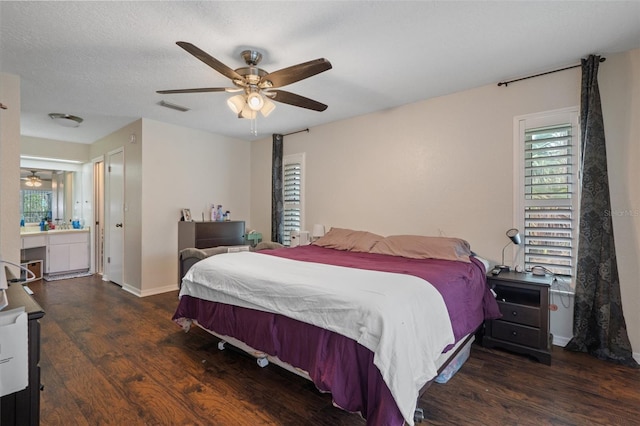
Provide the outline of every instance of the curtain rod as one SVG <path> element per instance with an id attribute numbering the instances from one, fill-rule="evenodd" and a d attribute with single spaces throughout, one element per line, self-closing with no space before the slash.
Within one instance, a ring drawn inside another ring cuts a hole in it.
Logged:
<path id="1" fill-rule="evenodd" d="M 576 65 L 570 66 L 563 68 L 534 75 L 516 79 L 508 81 L 502 82 L 500 82 L 496 85 L 500 86 L 504 85 L 506 87 L 511 83 L 518 82 L 524 80 L 541 76 L 551 74 L 553 73 L 562 71 L 579 67 L 581 67 L 581 63 Z M 599 62 L 603 62 L 607 59 L 603 57 L 601 58 L 600 58 Z"/>
<path id="2" fill-rule="evenodd" d="M 288 136 L 299 133 L 303 132 L 307 132 L 307 133 L 309 132 L 309 128 L 308 128 L 301 130 L 292 132 L 287 134 L 281 135 L 284 136 Z"/>

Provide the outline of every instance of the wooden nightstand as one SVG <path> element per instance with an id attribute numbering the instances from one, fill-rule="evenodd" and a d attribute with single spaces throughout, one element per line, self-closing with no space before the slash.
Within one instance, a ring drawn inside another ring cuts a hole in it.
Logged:
<path id="1" fill-rule="evenodd" d="M 490 287 L 496 294 L 496 299 L 503 317 L 501 319 L 486 321 L 482 345 L 489 348 L 502 348 L 518 353 L 528 355 L 547 365 L 551 365 L 551 341 L 552 337 L 549 330 L 549 291 L 551 283 L 551 278 L 547 276 L 535 276 L 529 273 L 503 272 L 498 275 L 488 275 L 487 280 Z"/>

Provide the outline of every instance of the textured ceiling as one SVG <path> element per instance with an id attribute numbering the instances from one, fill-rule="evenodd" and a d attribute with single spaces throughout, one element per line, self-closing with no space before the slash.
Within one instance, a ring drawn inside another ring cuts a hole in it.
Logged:
<path id="1" fill-rule="evenodd" d="M 176 41 L 189 41 L 232 68 L 244 66 L 239 53 L 246 48 L 258 49 L 264 56 L 260 66 L 269 72 L 323 56 L 332 62 L 333 69 L 284 88 L 329 105 L 325 112 L 316 112 L 279 103 L 269 118 L 258 118 L 259 139 L 273 133 L 285 133 L 534 73 L 579 63 L 580 58 L 592 53 L 604 55 L 640 47 L 640 2 L 591 1 L 427 2 L 330 2 L 326 1 L 272 2 L 200 2 L 196 1 L 122 2 L 0 2 L 0 7 L 0 71 L 21 76 L 21 126 L 23 135 L 85 143 L 90 143 L 141 117 L 251 140 L 249 121 L 235 118 L 226 105 L 227 93 L 211 93 L 159 95 L 155 90 L 200 87 L 229 87 L 229 81 L 177 46 Z M 52 111 L 82 116 L 85 121 L 79 128 L 71 129 L 55 125 L 46 115 Z M 163 100 L 192 109 L 184 114 L 156 104 Z"/>

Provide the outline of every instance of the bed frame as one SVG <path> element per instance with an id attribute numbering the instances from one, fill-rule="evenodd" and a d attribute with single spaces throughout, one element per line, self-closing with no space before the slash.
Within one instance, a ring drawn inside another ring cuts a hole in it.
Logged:
<path id="1" fill-rule="evenodd" d="M 257 366 L 263 368 L 272 363 L 292 373 L 311 381 L 313 381 L 307 372 L 288 363 L 274 356 L 256 349 L 232 336 L 222 335 L 203 326 L 197 320 L 192 319 L 189 324 L 194 324 L 219 339 L 218 350 L 224 350 L 230 346 L 233 348 L 243 352 L 256 359 Z M 181 278 L 185 274 L 188 269 L 200 260 L 213 255 L 227 252 L 227 248 L 220 247 L 213 249 L 186 249 L 181 251 L 179 260 L 180 262 Z M 437 361 L 438 368 L 437 375 L 440 375 L 456 358 L 463 351 L 468 351 L 475 338 L 475 332 L 465 336 L 461 339 L 448 351 L 440 356 Z M 416 405 L 416 409 L 414 413 L 414 422 L 421 423 L 425 418 L 423 409 Z M 417 404 L 419 400 L 437 378 L 437 376 L 425 384 L 419 392 Z M 260 247 L 263 249 L 278 248 L 282 246 L 279 245 L 271 247 L 270 246 Z M 188 327 L 183 326 L 187 332 Z M 259 248 L 251 248 L 254 251 Z"/>
<path id="2" fill-rule="evenodd" d="M 216 333 L 203 327 L 194 321 L 198 327 L 220 339 L 218 343 L 218 349 L 222 351 L 229 345 L 255 358 L 257 365 L 261 368 L 265 368 L 272 363 L 307 380 L 313 381 L 307 372 L 281 360 L 276 356 L 272 356 L 261 351 L 255 349 L 241 341 L 230 336 L 223 336 Z M 461 351 L 465 350 L 472 344 L 475 339 L 474 334 L 470 334 L 460 341 L 448 352 L 439 359 L 438 374 L 442 373 L 456 357 Z M 423 408 L 417 407 L 414 414 L 414 422 L 421 423 L 425 418 Z M 435 378 L 425 384 L 425 385 L 420 391 L 418 399 L 418 404 L 420 399 L 435 380 Z"/>
<path id="3" fill-rule="evenodd" d="M 222 335 L 206 328 L 200 324 L 196 320 L 192 320 L 192 324 L 196 325 L 203 330 L 219 339 L 217 346 L 220 351 L 226 350 L 229 346 L 250 356 L 255 358 L 257 365 L 261 368 L 265 368 L 270 364 L 274 364 L 309 381 L 313 381 L 307 372 L 288 363 L 276 357 L 256 349 L 245 343 L 231 336 Z M 437 360 L 438 366 L 437 372 L 439 376 L 461 352 L 468 349 L 475 339 L 475 334 L 473 333 L 466 336 L 458 342 L 455 346 L 445 353 Z M 414 422 L 421 423 L 425 418 L 423 409 L 419 407 L 419 400 L 435 380 L 435 378 L 425 384 L 419 393 L 416 409 L 414 413 Z"/>

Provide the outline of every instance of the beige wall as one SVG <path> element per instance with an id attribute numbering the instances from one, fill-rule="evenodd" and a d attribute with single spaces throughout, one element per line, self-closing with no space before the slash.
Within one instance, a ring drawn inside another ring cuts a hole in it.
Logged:
<path id="1" fill-rule="evenodd" d="M 501 87 L 494 84 L 393 109 L 313 128 L 308 132 L 285 137 L 285 154 L 306 152 L 306 229 L 311 229 L 313 223 L 367 230 L 387 235 L 404 233 L 455 236 L 467 239 L 474 250 L 498 264 L 505 241 L 504 232 L 513 225 L 514 210 L 513 165 L 514 153 L 513 130 L 514 116 L 579 105 L 580 72 L 578 68 Z M 636 185 L 629 182 L 639 182 L 638 128 L 639 50 L 610 56 L 601 67 L 600 77 L 612 171 L 621 170 L 611 177 L 613 210 L 639 212 L 640 199 Z M 630 337 L 636 353 L 640 352 L 640 317 L 638 311 L 638 269 L 640 230 L 637 214 L 632 217 L 618 217 L 614 219 L 625 311 Z M 265 235 L 270 235 L 270 196 L 271 138 L 252 143 L 252 224 Z"/>
<path id="2" fill-rule="evenodd" d="M 19 190 L 20 186 L 20 112 L 21 108 L 20 97 L 20 80 L 18 76 L 0 72 L 0 101 L 8 108 L 0 111 L 0 258 L 15 263 L 20 263 L 20 249 L 21 245 L 20 236 Z M 18 275 L 17 268 L 9 268 L 14 274 Z"/>
<path id="3" fill-rule="evenodd" d="M 177 225 L 182 208 L 190 208 L 195 219 L 200 220 L 202 210 L 211 202 L 222 204 L 232 212 L 234 218 L 249 220 L 249 142 L 232 139 L 208 133 L 146 119 L 142 119 L 115 132 L 91 145 L 91 159 L 122 147 L 124 151 L 125 167 L 125 201 L 124 288 L 132 293 L 143 296 L 176 289 L 178 281 L 177 254 Z M 136 135 L 135 142 L 130 141 L 132 133 Z"/>
<path id="4" fill-rule="evenodd" d="M 636 358 L 640 363 L 640 278 L 640 170 L 639 166 L 640 162 L 640 48 L 632 51 L 614 55 L 607 55 L 607 60 L 600 65 L 598 79 L 602 101 L 607 149 L 608 170 L 611 198 L 613 224 L 624 313 L 630 339 Z"/>
<path id="5" fill-rule="evenodd" d="M 466 238 L 477 252 L 494 261 L 499 260 L 504 242 L 504 231 L 513 225 L 513 116 L 576 105 L 579 91 L 578 70 L 571 70 L 505 87 L 490 85 L 393 109 L 313 128 L 308 132 L 285 137 L 285 154 L 306 152 L 306 226 L 309 230 L 313 223 L 367 230 L 383 234 L 415 233 L 427 235 L 446 235 Z M 252 221 L 260 230 L 270 231 L 270 198 L 262 192 L 269 191 L 271 140 L 255 141 L 252 147 Z"/>
<path id="6" fill-rule="evenodd" d="M 226 210 L 230 210 L 234 219 L 246 221 L 250 227 L 250 142 L 230 138 L 146 119 L 140 119 L 89 145 L 85 152 L 72 143 L 33 138 L 23 138 L 23 153 L 65 159 L 78 159 L 81 155 L 87 161 L 103 158 L 110 152 L 122 148 L 124 152 L 125 171 L 124 216 L 125 231 L 124 240 L 123 288 L 136 295 L 143 296 L 176 289 L 178 282 L 177 245 L 177 225 L 182 208 L 190 208 L 195 220 L 201 220 L 202 213 L 210 203 L 222 204 Z M 47 150 L 43 147 L 55 145 L 55 149 Z M 109 267 L 105 266 L 106 279 Z"/>
<path id="7" fill-rule="evenodd" d="M 20 149 L 20 154 L 25 155 L 50 159 L 60 159 L 78 161 L 85 163 L 89 161 L 90 145 L 88 144 L 77 143 L 48 139 L 26 136 L 21 136 L 20 140 L 21 144 Z"/>
<path id="8" fill-rule="evenodd" d="M 141 183 L 141 226 L 142 256 L 140 293 L 146 295 L 176 289 L 178 280 L 177 245 L 177 228 L 182 208 L 190 208 L 194 220 L 202 220 L 203 210 L 208 220 L 207 210 L 210 203 L 222 204 L 225 210 L 230 210 L 234 220 L 246 220 L 249 227 L 250 179 L 250 142 L 226 137 L 151 120 L 143 119 L 142 136 L 142 152 L 143 162 Z"/>
<path id="9" fill-rule="evenodd" d="M 138 135 L 136 140 L 139 140 L 142 129 L 142 120 L 137 120 L 90 145 L 89 158 L 93 160 L 102 157 L 106 164 L 108 153 L 122 148 L 124 155 L 124 202 L 125 206 L 124 219 L 125 232 L 124 233 L 123 287 L 135 293 L 141 286 L 141 264 L 142 258 L 141 245 L 141 185 L 142 151 L 140 143 L 130 143 L 130 137 L 132 133 Z M 105 250 L 108 250 L 109 241 L 107 229 L 105 229 Z M 105 274 L 108 279 L 108 264 L 105 262 Z M 105 211 L 109 206 L 105 204 Z"/>

